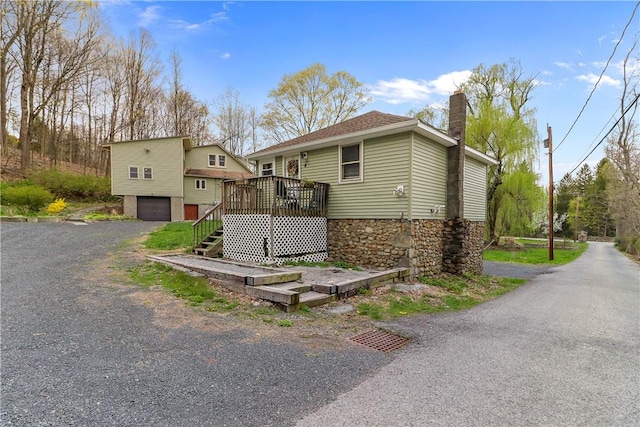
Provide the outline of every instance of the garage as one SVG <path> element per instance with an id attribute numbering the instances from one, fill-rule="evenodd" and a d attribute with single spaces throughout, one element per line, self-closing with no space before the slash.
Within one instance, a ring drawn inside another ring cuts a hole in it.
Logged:
<path id="1" fill-rule="evenodd" d="M 142 220 L 149 221 L 171 221 L 171 200 L 167 197 L 139 197 L 137 199 L 137 217 Z"/>

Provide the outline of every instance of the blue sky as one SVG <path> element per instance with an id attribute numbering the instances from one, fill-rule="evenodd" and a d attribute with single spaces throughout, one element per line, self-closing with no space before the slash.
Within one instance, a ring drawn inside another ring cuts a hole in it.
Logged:
<path id="1" fill-rule="evenodd" d="M 274 2 L 251 1 L 231 2 L 207 1 L 136 1 L 112 0 L 99 2 L 113 32 L 123 37 L 140 28 L 148 29 L 155 39 L 161 59 L 167 65 L 170 52 L 175 48 L 182 58 L 185 84 L 198 99 L 212 103 L 228 86 L 238 90 L 243 101 L 256 106 L 261 112 L 270 89 L 275 88 L 284 75 L 299 71 L 316 62 L 325 64 L 328 72 L 347 71 L 369 86 L 374 100 L 361 111 L 377 110 L 401 115 L 425 105 L 443 103 L 475 66 L 502 63 L 514 58 L 521 62 L 525 74 L 538 76 L 539 86 L 533 93 L 532 105 L 537 109 L 536 117 L 541 141 L 546 137 L 546 123 L 552 127 L 554 144 L 558 145 L 568 132 L 618 42 L 635 6 L 635 2 L 479 2 L 302 2 L 296 1 Z M 573 129 L 554 153 L 554 177 L 556 181 L 573 168 L 602 137 L 618 117 L 622 78 L 620 65 L 635 36 L 640 32 L 640 10 L 629 27 L 596 91 Z M 537 165 L 543 184 L 548 181 L 546 151 L 542 149 Z M 587 160 L 592 166 L 603 157 L 603 143 Z"/>

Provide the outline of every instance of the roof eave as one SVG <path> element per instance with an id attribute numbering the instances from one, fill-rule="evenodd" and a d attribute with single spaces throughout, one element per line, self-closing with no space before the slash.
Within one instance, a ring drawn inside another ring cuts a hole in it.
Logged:
<path id="1" fill-rule="evenodd" d="M 452 138 L 426 126 L 417 119 L 412 119 L 407 121 L 351 133 L 343 134 L 284 147 L 278 148 L 264 152 L 264 150 L 248 155 L 246 159 L 255 160 L 304 151 L 312 148 L 317 149 L 342 143 L 346 143 L 404 132 L 411 131 L 416 131 L 443 145 L 448 146 L 456 145 L 456 141 Z"/>
<path id="2" fill-rule="evenodd" d="M 311 149 L 317 149 L 339 144 L 340 143 L 348 143 L 382 136 L 411 131 L 415 132 L 425 137 L 446 147 L 454 146 L 458 144 L 457 140 L 423 123 L 417 119 L 413 119 L 407 121 L 356 132 L 334 136 L 270 150 L 263 153 L 258 152 L 247 156 L 247 159 L 252 161 L 264 158 L 270 158 L 281 155 L 286 155 L 300 152 Z M 472 148 L 465 146 L 465 154 L 483 163 L 495 165 L 497 161 L 490 157 Z"/>

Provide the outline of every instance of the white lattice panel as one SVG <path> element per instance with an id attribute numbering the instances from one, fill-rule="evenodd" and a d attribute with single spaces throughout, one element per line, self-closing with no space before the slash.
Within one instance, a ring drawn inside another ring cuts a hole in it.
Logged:
<path id="1" fill-rule="evenodd" d="M 225 257 L 240 261 L 263 262 L 269 262 L 271 259 L 271 215 L 223 215 L 223 222 L 224 237 L 223 242 L 223 253 Z M 268 254 L 265 254 L 265 242 L 267 248 Z"/>
<path id="2" fill-rule="evenodd" d="M 275 257 L 288 256 L 298 256 L 327 250 L 327 222 L 325 218 L 317 217 L 283 217 L 273 217 L 273 254 Z"/>
<path id="3" fill-rule="evenodd" d="M 327 222 L 325 218 L 311 217 L 272 217 L 268 215 L 223 215 L 224 238 L 223 243 L 223 253 L 225 257 L 239 261 L 260 262 L 281 264 L 287 261 L 323 262 L 327 257 Z M 273 241 L 270 239 L 273 232 Z"/>

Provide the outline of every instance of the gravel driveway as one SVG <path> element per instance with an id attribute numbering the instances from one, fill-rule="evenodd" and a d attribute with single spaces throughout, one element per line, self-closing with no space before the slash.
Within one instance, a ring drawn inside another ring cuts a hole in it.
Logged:
<path id="1" fill-rule="evenodd" d="M 1 223 L 1 279 L 2 283 L 1 342 L 1 389 L 0 424 L 23 426 L 287 426 L 353 387 L 394 358 L 354 344 L 320 338 L 292 341 L 282 338 L 277 326 L 257 332 L 242 326 L 232 319 L 200 312 L 194 317 L 190 307 L 165 294 L 122 285 L 110 274 L 109 253 L 120 249 L 127 239 L 137 238 L 159 224 L 136 222 L 103 222 L 84 225 L 65 223 Z"/>

